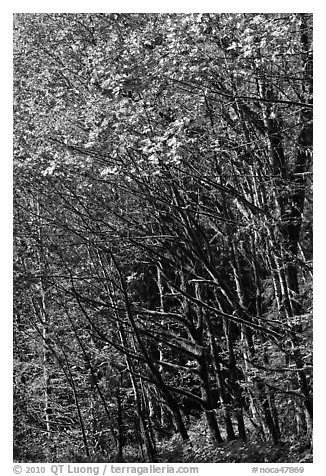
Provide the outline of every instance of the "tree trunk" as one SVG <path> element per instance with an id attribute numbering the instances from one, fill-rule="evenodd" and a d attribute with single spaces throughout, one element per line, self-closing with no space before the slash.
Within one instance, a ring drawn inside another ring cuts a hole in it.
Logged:
<path id="1" fill-rule="evenodd" d="M 215 376 L 219 392 L 219 397 L 222 411 L 223 411 L 226 428 L 228 442 L 236 439 L 234 431 L 230 412 L 229 405 L 227 401 L 224 382 L 222 376 L 220 361 L 217 348 L 212 329 L 211 321 L 207 312 L 205 312 L 205 317 L 212 358 L 212 361 L 215 373 Z"/>
<path id="2" fill-rule="evenodd" d="M 152 462 L 155 458 L 155 451 L 152 444 L 151 437 L 148 430 L 146 422 L 146 417 L 144 413 L 140 392 L 138 387 L 138 383 L 136 379 L 133 364 L 129 356 L 125 355 L 126 364 L 128 369 L 131 381 L 135 399 L 139 422 L 141 434 L 142 439 L 145 445 L 149 461 Z M 128 348 L 127 338 L 126 338 L 122 324 L 119 320 L 118 322 L 118 326 L 120 338 L 122 343 L 125 348 Z"/>
<path id="3" fill-rule="evenodd" d="M 120 392 L 120 388 L 119 386 L 116 392 L 117 412 L 117 425 L 118 435 L 117 460 L 119 462 L 123 462 L 123 454 L 124 438 L 123 423 L 123 419 L 122 404 Z"/>

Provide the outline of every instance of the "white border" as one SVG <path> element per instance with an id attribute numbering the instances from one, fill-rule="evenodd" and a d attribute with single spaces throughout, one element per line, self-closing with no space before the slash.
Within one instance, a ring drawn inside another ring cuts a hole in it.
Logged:
<path id="1" fill-rule="evenodd" d="M 305 474 L 323 474 L 325 466 L 324 449 L 326 421 L 325 416 L 326 376 L 323 351 L 326 345 L 325 313 L 326 281 L 325 242 L 325 199 L 326 182 L 325 165 L 326 161 L 325 152 L 326 105 L 325 100 L 325 75 L 326 20 L 321 1 L 275 1 L 271 2 L 247 1 L 239 1 L 215 2 L 202 0 L 197 2 L 167 0 L 163 2 L 145 1 L 134 2 L 121 0 L 116 2 L 102 1 L 60 1 L 53 2 L 29 1 L 14 1 L 3 7 L 0 17 L 1 81 L 1 149 L 0 162 L 2 170 L 0 177 L 0 209 L 1 217 L 0 278 L 1 306 L 0 321 L 1 325 L 0 342 L 1 385 L 0 442 L 0 470 L 2 474 L 12 474 L 12 243 L 12 83 L 12 13 L 17 12 L 65 12 L 69 13 L 120 12 L 183 12 L 216 12 L 220 13 L 249 12 L 314 12 L 314 87 L 314 158 L 314 257 L 315 278 L 314 285 L 314 340 L 315 362 L 314 368 L 315 380 L 314 388 L 315 392 L 314 405 L 315 409 L 314 464 L 305 465 Z M 251 473 L 252 464 L 240 464 L 233 466 L 223 464 L 219 467 L 223 475 Z M 216 474 L 216 464 L 200 465 L 200 474 Z"/>
<path id="2" fill-rule="evenodd" d="M 169 0 L 157 2 L 148 0 L 133 2 L 129 0 L 111 1 L 96 0 L 91 2 L 84 1 L 76 2 L 60 0 L 56 2 L 28 1 L 12 1 L 9 8 L 13 12 L 63 12 L 67 13 L 71 12 L 76 13 L 113 12 L 143 12 L 147 13 L 162 12 L 188 13 L 193 12 L 216 12 L 220 13 L 251 12 L 264 12 L 268 13 L 283 12 L 309 12 L 316 10 L 313 4 L 318 2 L 309 2 L 300 0 L 296 1 L 289 1 L 275 0 L 270 2 L 252 1 L 246 1 L 232 0 L 224 2 L 202 0 L 198 2 L 182 0 L 175 1 Z"/>

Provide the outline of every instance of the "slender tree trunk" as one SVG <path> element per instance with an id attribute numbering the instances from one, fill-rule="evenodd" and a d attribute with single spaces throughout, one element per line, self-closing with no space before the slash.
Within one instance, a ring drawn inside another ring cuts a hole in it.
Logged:
<path id="1" fill-rule="evenodd" d="M 213 441 L 219 443 L 224 442 L 220 432 L 215 413 L 213 408 L 211 396 L 209 387 L 207 365 L 206 359 L 204 355 L 197 359 L 197 371 L 200 382 L 201 392 L 201 396 L 204 403 L 203 408 L 207 422 Z"/>
<path id="2" fill-rule="evenodd" d="M 138 414 L 141 434 L 142 439 L 145 445 L 149 461 L 152 462 L 154 459 L 155 453 L 150 436 L 148 431 L 144 413 L 141 398 L 140 391 L 138 387 L 138 383 L 135 376 L 135 372 L 133 364 L 129 356 L 127 354 L 125 357 L 127 367 L 129 372 L 133 390 Z M 120 321 L 118 321 L 118 326 L 120 338 L 122 343 L 125 348 L 129 348 L 128 347 L 127 339 L 125 335 L 124 330 Z"/>
<path id="3" fill-rule="evenodd" d="M 245 426 L 243 416 L 241 396 L 237 382 L 236 367 L 236 361 L 234 353 L 232 336 L 229 327 L 229 322 L 228 324 L 225 319 L 223 321 L 224 331 L 227 343 L 229 359 L 228 368 L 230 377 L 229 380 L 229 388 L 233 395 L 234 399 L 234 410 L 238 424 L 238 428 L 239 438 L 246 442 L 246 438 L 247 439 Z"/>
<path id="4" fill-rule="evenodd" d="M 159 293 L 160 309 L 162 313 L 165 311 L 164 298 L 164 289 L 161 269 L 160 265 L 157 265 L 157 284 Z M 169 417 L 167 413 L 165 405 L 160 405 L 159 412 L 160 424 L 163 429 L 168 423 Z M 159 360 L 164 361 L 163 346 L 160 342 L 158 345 L 159 356 Z M 160 365 L 158 369 L 161 374 L 163 371 L 163 367 Z M 164 320 L 161 320 L 161 325 L 165 325 Z"/>
<path id="5" fill-rule="evenodd" d="M 65 351 L 63 347 L 61 345 L 61 351 L 64 357 L 68 374 L 69 374 L 69 382 L 70 382 L 74 397 L 75 404 L 77 412 L 79 424 L 81 430 L 84 447 L 86 456 L 88 459 L 91 456 L 87 437 L 86 430 L 79 402 L 79 399 L 77 389 L 74 380 L 73 374 L 72 374 L 69 361 Z"/>
<path id="6" fill-rule="evenodd" d="M 124 440 L 123 419 L 122 402 L 120 392 L 120 387 L 119 385 L 116 392 L 117 412 L 117 423 L 118 437 L 117 439 L 118 443 L 117 452 L 117 456 L 118 462 L 123 462 L 123 452 Z"/>
<path id="7" fill-rule="evenodd" d="M 222 376 L 220 361 L 216 344 L 213 333 L 210 319 L 208 313 L 205 312 L 205 317 L 212 358 L 213 365 L 215 373 L 216 382 L 218 387 L 220 404 L 223 412 L 226 428 L 228 442 L 236 439 L 233 427 L 229 406 L 227 399 L 225 389 L 225 385 Z"/>
<path id="8" fill-rule="evenodd" d="M 208 365 L 207 364 L 206 356 L 203 352 L 201 355 L 196 356 L 197 366 L 197 373 L 200 383 L 201 395 L 203 402 L 203 409 L 211 436 L 213 441 L 220 443 L 223 441 L 217 421 L 213 405 L 209 381 Z M 205 343 L 203 341 L 204 319 L 204 312 L 199 306 L 196 313 L 192 313 L 190 305 L 186 298 L 184 298 L 182 306 L 184 315 L 188 317 L 189 321 L 191 320 L 191 315 L 196 314 L 196 322 L 189 323 L 188 331 L 192 339 L 201 347 L 205 347 Z M 183 272 L 180 272 L 181 282 L 181 289 L 187 292 L 187 283 Z M 201 300 L 202 298 L 199 286 L 196 284 L 195 289 L 196 297 Z"/>
<path id="9" fill-rule="evenodd" d="M 148 391 L 147 387 L 141 379 L 140 384 L 140 388 L 142 397 L 143 407 L 145 415 L 145 421 L 148 422 L 148 433 L 151 441 L 151 445 L 153 449 L 153 458 L 155 458 L 156 450 L 156 444 L 154 434 L 154 430 L 153 428 L 155 420 L 151 418 L 150 405 L 150 399 L 148 395 Z"/>

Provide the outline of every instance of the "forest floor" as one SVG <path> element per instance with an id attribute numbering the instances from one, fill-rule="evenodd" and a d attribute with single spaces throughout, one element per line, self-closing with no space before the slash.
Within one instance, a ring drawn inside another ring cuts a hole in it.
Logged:
<path id="1" fill-rule="evenodd" d="M 201 445 L 196 441 L 193 442 L 193 447 L 185 450 L 181 442 L 172 439 L 159 445 L 156 460 L 157 463 L 258 463 L 312 463 L 313 459 L 311 446 L 307 439 L 298 439 L 294 442 L 288 441 L 284 441 L 274 444 L 270 441 L 260 442 L 243 442 L 238 440 L 224 443 L 218 446 L 210 444 Z M 127 462 L 142 463 L 142 462 L 132 449 L 126 449 L 123 462 Z"/>
<path id="2" fill-rule="evenodd" d="M 210 444 L 201 445 L 194 441 L 192 449 L 184 450 L 180 442 L 169 449 L 167 445 L 158 451 L 158 456 L 157 461 L 161 463 L 179 463 L 183 462 L 204 463 L 304 463 L 313 463 L 311 446 L 308 440 L 303 438 L 300 440 L 296 439 L 296 442 L 286 441 L 280 442 L 276 445 L 269 441 L 259 442 L 243 442 L 238 440 L 224 443 L 218 446 Z M 169 442 L 170 447 L 172 442 Z"/>
<path id="3" fill-rule="evenodd" d="M 189 463 L 313 463 L 311 439 L 306 436 L 285 437 L 279 443 L 275 444 L 271 441 L 259 441 L 252 435 L 248 435 L 248 441 L 244 442 L 240 440 L 225 442 L 217 446 L 212 444 L 209 439 L 207 429 L 198 424 L 191 427 L 189 434 L 192 444 L 191 448 L 185 448 L 179 436 L 175 435 L 169 439 L 161 440 L 157 445 L 157 463 L 180 463 L 184 462 Z M 125 462 L 141 462 L 135 459 L 135 453 L 125 448 Z"/>

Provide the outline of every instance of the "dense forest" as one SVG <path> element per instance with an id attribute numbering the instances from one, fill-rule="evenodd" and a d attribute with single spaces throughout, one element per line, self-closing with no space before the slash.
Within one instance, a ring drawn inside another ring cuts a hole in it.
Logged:
<path id="1" fill-rule="evenodd" d="M 166 462 L 311 461 L 312 411 L 312 14 L 14 14 L 14 459 L 25 462 Z"/>

